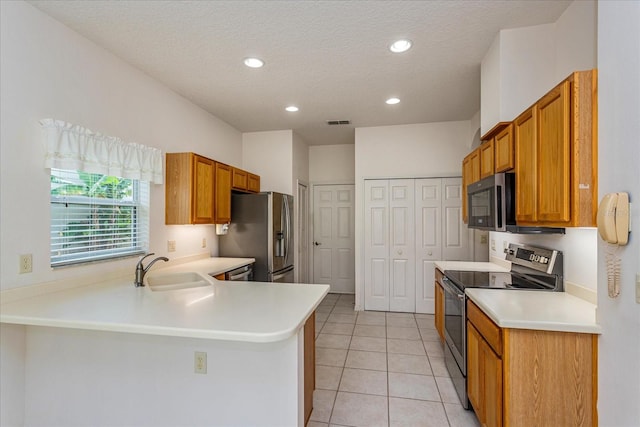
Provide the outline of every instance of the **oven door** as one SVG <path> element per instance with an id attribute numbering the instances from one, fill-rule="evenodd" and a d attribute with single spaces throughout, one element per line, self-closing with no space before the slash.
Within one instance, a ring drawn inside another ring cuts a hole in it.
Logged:
<path id="1" fill-rule="evenodd" d="M 470 403 L 467 396 L 466 367 L 466 315 L 465 296 L 447 277 L 443 277 L 441 283 L 445 292 L 445 306 L 444 310 L 445 324 L 445 346 L 444 351 L 446 368 L 449 373 L 455 389 L 458 395 L 463 408 L 470 409 Z"/>
<path id="2" fill-rule="evenodd" d="M 445 344 L 451 352 L 463 376 L 466 376 L 466 316 L 465 297 L 464 292 L 460 290 L 445 276 L 442 284 L 445 292 L 444 313 Z"/>

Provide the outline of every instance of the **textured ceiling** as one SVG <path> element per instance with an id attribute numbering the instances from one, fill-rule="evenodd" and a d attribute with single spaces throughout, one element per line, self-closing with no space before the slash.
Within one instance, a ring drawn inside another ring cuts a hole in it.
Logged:
<path id="1" fill-rule="evenodd" d="M 446 1 L 29 1 L 35 6 L 123 59 L 243 132 L 285 129 L 293 129 L 312 145 L 353 143 L 355 127 L 461 120 L 470 119 L 480 109 L 480 62 L 499 30 L 555 22 L 571 1 L 547 1 L 450 0 Z M 410 38 L 414 48 L 403 54 L 393 54 L 386 47 L 397 38 Z M 258 56 L 267 62 L 262 69 L 249 69 L 241 63 L 246 56 Z M 329 119 L 349 119 L 353 124 L 339 127 L 325 125 Z M 392 96 L 400 98 L 401 104 L 388 106 L 383 101 Z M 284 106 L 296 104 L 301 110 L 296 113 L 286 113 Z"/>

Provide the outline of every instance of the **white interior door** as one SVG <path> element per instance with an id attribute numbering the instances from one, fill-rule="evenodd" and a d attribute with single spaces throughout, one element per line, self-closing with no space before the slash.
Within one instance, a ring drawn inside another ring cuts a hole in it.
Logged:
<path id="1" fill-rule="evenodd" d="M 389 311 L 389 195 L 389 182 L 385 180 L 365 180 L 364 199 L 365 222 L 364 233 L 364 254 L 365 258 L 364 265 L 365 310 L 374 310 Z"/>
<path id="2" fill-rule="evenodd" d="M 435 266 L 434 261 L 442 259 L 442 178 L 430 178 L 428 179 L 417 179 L 415 183 L 416 240 L 416 313 L 434 313 L 435 304 L 434 297 L 434 280 Z"/>
<path id="3" fill-rule="evenodd" d="M 308 210 L 308 188 L 305 184 L 298 182 L 297 195 L 297 226 L 298 226 L 296 235 L 297 241 L 297 245 L 294 246 L 297 248 L 297 258 L 295 262 L 295 270 L 297 273 L 297 283 L 309 283 L 308 267 L 309 263 L 308 224 L 309 219 Z"/>
<path id="4" fill-rule="evenodd" d="M 355 293 L 355 219 L 354 204 L 355 189 L 353 183 L 344 185 L 314 185 L 313 226 L 314 239 L 313 244 L 313 269 L 314 283 L 330 284 L 330 292 L 345 293 Z"/>
<path id="5" fill-rule="evenodd" d="M 463 261 L 472 259 L 472 253 L 470 245 L 471 237 L 471 232 L 462 221 L 462 182 L 461 178 L 442 178 L 443 186 L 443 198 L 442 202 L 443 212 L 443 217 L 442 260 L 461 260 Z"/>
<path id="6" fill-rule="evenodd" d="M 415 219 L 414 196 L 414 179 L 395 179 L 389 181 L 389 194 L 390 234 L 389 239 L 390 243 L 389 250 L 390 286 L 389 311 L 415 312 Z"/>

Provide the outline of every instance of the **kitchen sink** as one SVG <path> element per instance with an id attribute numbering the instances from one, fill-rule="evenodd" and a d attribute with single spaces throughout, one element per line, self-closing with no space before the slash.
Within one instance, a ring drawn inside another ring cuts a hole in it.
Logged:
<path id="1" fill-rule="evenodd" d="M 146 281 L 149 288 L 153 291 L 166 291 L 184 289 L 208 286 L 212 284 L 209 280 L 198 273 L 194 272 L 182 272 L 178 273 L 157 274 L 147 277 Z"/>

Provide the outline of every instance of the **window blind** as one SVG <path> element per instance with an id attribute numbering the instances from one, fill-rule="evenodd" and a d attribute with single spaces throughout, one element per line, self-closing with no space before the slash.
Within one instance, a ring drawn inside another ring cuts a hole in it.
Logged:
<path id="1" fill-rule="evenodd" d="M 148 229 L 149 184 L 141 181 L 78 171 L 61 170 L 51 168 L 51 233 L 50 246 L 52 267 L 132 255 L 144 252 L 148 246 Z"/>

